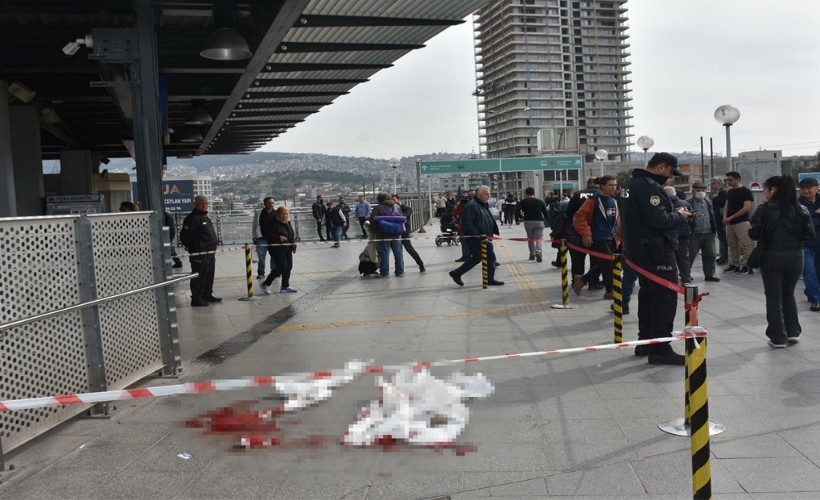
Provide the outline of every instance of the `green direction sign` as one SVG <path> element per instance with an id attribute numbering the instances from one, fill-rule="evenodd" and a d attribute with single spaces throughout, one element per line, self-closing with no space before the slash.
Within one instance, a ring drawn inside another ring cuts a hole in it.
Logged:
<path id="1" fill-rule="evenodd" d="M 425 161 L 421 162 L 420 169 L 420 174 L 454 174 L 467 173 L 496 172 L 500 171 L 499 163 L 499 159 L 483 159 L 479 160 L 434 161 Z"/>
<path id="2" fill-rule="evenodd" d="M 514 158 L 502 159 L 501 170 L 505 172 L 520 171 L 534 171 L 553 170 L 576 169 L 581 169 L 583 165 L 581 155 L 556 155 L 552 156 Z"/>
<path id="3" fill-rule="evenodd" d="M 578 155 L 550 155 L 552 156 L 515 158 L 445 161 L 425 161 L 420 164 L 420 174 L 461 174 L 493 172 L 536 171 L 550 170 L 581 169 L 583 165 L 582 157 Z"/>

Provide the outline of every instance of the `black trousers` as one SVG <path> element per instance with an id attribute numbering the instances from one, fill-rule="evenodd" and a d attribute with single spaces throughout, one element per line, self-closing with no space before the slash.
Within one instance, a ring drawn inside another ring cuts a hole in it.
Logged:
<path id="1" fill-rule="evenodd" d="M 613 274 L 613 263 L 611 259 L 603 259 L 596 257 L 590 256 L 591 264 L 589 272 L 583 276 L 584 283 L 595 283 L 601 278 L 607 292 L 612 292 Z M 615 249 L 615 244 L 614 240 L 594 240 L 590 250 L 595 252 L 612 255 Z"/>
<path id="2" fill-rule="evenodd" d="M 794 252 L 765 252 L 760 269 L 762 277 L 766 302 L 766 312 L 767 322 L 766 335 L 773 343 L 785 343 L 788 337 L 799 337 L 802 331 L 798 318 L 798 312 L 794 293 L 799 277 L 801 276 L 804 262 L 802 250 Z"/>
<path id="3" fill-rule="evenodd" d="M 268 249 L 271 257 L 274 261 L 276 265 L 270 274 L 266 278 L 264 282 L 264 286 L 270 286 L 276 277 L 281 277 L 281 289 L 289 288 L 289 281 L 293 264 L 293 254 L 291 248 L 287 247 L 269 247 Z"/>
<path id="4" fill-rule="evenodd" d="M 191 268 L 193 273 L 198 273 L 199 277 L 190 280 L 190 288 L 193 299 L 202 299 L 205 297 L 213 296 L 213 287 L 215 267 L 215 254 L 207 254 L 205 255 L 198 255 L 189 257 Z"/>
<path id="5" fill-rule="evenodd" d="M 478 237 L 469 237 L 464 240 L 463 246 L 467 247 L 469 252 L 469 256 L 465 262 L 460 267 L 453 271 L 454 274 L 460 277 L 477 265 L 481 264 L 482 260 L 481 253 L 481 239 Z M 487 250 L 488 270 L 488 281 L 494 281 L 495 266 L 496 258 L 494 251 L 494 247 L 492 241 L 486 241 Z"/>
<path id="6" fill-rule="evenodd" d="M 324 240 L 324 238 L 322 232 L 324 224 L 320 221 L 322 220 L 317 220 L 317 233 L 320 239 Z M 328 238 L 329 239 L 330 239 L 329 235 Z"/>
<path id="7" fill-rule="evenodd" d="M 638 322 L 639 326 L 638 339 L 643 340 L 671 336 L 677 311 L 678 293 L 639 274 L 638 279 L 640 284 L 638 310 Z M 657 257 L 657 261 L 649 256 L 628 256 L 637 266 L 661 278 L 673 283 L 678 283 L 676 260 L 674 251 L 667 251 Z M 667 343 L 650 345 L 650 353 L 661 354 L 671 350 L 671 346 Z"/>
<path id="8" fill-rule="evenodd" d="M 413 246 L 412 243 L 411 237 L 409 233 L 401 233 L 401 241 L 404 249 L 413 259 L 419 267 L 425 265 L 418 253 Z"/>

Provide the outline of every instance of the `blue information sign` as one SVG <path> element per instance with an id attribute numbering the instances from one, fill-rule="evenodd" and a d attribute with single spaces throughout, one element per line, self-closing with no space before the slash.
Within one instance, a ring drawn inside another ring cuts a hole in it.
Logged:
<path id="1" fill-rule="evenodd" d="M 166 211 L 170 213 L 187 213 L 193 210 L 194 202 L 194 180 L 164 180 L 162 183 L 162 199 Z M 136 182 L 132 182 L 132 200 L 138 200 L 138 186 Z"/>

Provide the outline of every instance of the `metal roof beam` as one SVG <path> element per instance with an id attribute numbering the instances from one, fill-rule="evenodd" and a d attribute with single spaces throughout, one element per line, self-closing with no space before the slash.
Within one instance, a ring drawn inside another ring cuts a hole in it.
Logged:
<path id="1" fill-rule="evenodd" d="M 293 27 L 298 28 L 323 27 L 355 27 L 378 26 L 451 26 L 462 24 L 464 20 L 429 19 L 388 17 L 364 16 L 345 16 L 323 15 L 303 15 Z"/>
<path id="2" fill-rule="evenodd" d="M 412 50 L 424 48 L 425 44 L 409 44 L 367 43 L 331 43 L 309 42 L 287 42 L 281 44 L 275 52 L 278 53 L 316 53 L 368 51 L 393 51 Z"/>
<path id="3" fill-rule="evenodd" d="M 268 63 L 269 56 L 280 45 L 289 29 L 296 21 L 309 4 L 311 0 L 283 0 L 281 4 L 275 18 L 257 44 L 254 53 L 236 85 L 231 97 L 227 100 L 212 124 L 195 154 L 200 156 L 208 149 L 216 134 L 228 120 L 229 115 L 246 94 L 245 89 L 251 87 L 253 82 Z"/>
<path id="4" fill-rule="evenodd" d="M 351 70 L 364 69 L 372 69 L 377 70 L 390 68 L 394 64 L 384 63 L 386 64 L 358 63 L 282 63 L 274 62 L 265 67 L 265 72 L 288 72 L 311 71 Z"/>
<path id="5" fill-rule="evenodd" d="M 236 112 L 240 112 L 248 110 L 268 109 L 277 108 L 302 108 L 300 107 L 310 108 L 314 107 L 318 108 L 331 105 L 333 101 L 316 101 L 314 102 L 277 102 L 255 103 L 240 103 L 234 111 Z"/>
<path id="6" fill-rule="evenodd" d="M 253 92 L 250 91 L 243 93 L 241 99 L 272 99 L 290 97 L 321 97 L 346 95 L 350 93 L 346 91 L 304 91 L 282 92 Z"/>
<path id="7" fill-rule="evenodd" d="M 265 79 L 259 79 L 254 82 L 255 86 L 299 86 L 320 85 L 343 84 L 349 84 L 354 85 L 368 82 L 370 79 L 336 79 L 328 78 L 306 79 Z"/>
<path id="8" fill-rule="evenodd" d="M 269 116 L 273 117 L 278 116 L 298 115 L 302 116 L 302 115 L 306 116 L 315 112 L 285 112 L 271 111 L 257 110 L 252 112 L 240 113 L 232 113 L 231 119 L 263 117 L 267 117 Z"/>

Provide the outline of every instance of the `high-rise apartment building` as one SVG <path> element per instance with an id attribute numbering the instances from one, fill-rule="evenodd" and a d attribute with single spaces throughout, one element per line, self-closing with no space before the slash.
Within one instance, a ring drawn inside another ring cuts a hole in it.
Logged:
<path id="1" fill-rule="evenodd" d="M 593 161 L 595 150 L 606 149 L 610 159 L 619 159 L 627 153 L 631 135 L 628 46 L 626 0 L 492 0 L 474 14 L 478 114 L 480 143 L 483 154 L 490 158 L 528 156 L 541 153 L 578 151 Z M 548 141 L 541 152 L 537 146 L 537 134 L 539 129 L 552 129 L 557 132 L 551 137 L 570 137 L 569 144 Z"/>

